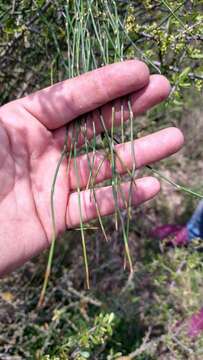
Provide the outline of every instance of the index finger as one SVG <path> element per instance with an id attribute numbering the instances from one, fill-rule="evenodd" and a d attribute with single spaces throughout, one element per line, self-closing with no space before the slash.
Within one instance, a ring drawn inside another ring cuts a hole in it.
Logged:
<path id="1" fill-rule="evenodd" d="M 17 101 L 30 113 L 38 120 L 49 129 L 56 129 L 66 124 L 72 120 L 85 113 L 93 110 L 115 99 L 136 91 L 141 89 L 147 85 L 149 81 L 149 71 L 147 66 L 142 62 L 138 60 L 130 60 L 109 65 L 103 67 L 84 74 L 72 79 L 66 80 L 36 92 L 24 98 Z"/>

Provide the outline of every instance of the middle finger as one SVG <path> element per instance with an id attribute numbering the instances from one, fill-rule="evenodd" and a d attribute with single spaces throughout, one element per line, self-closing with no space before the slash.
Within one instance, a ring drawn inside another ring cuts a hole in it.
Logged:
<path id="1" fill-rule="evenodd" d="M 149 164 L 162 159 L 178 151 L 183 144 L 184 139 L 180 130 L 174 127 L 164 129 L 141 138 L 134 141 L 134 149 L 136 168 Z M 112 174 L 111 164 L 104 151 L 99 151 L 94 154 L 91 153 L 80 156 L 76 158 L 76 165 L 75 163 L 75 159 L 72 159 L 70 163 L 69 174 L 69 182 L 71 190 L 75 190 L 78 185 L 78 177 L 80 180 L 80 188 L 86 188 L 90 175 L 90 168 L 93 167 L 91 175 L 95 184 L 111 178 Z M 121 174 L 123 174 L 132 169 L 134 161 L 132 151 L 132 145 L 130 141 L 126 143 L 116 145 L 114 150 L 115 154 L 116 171 Z"/>

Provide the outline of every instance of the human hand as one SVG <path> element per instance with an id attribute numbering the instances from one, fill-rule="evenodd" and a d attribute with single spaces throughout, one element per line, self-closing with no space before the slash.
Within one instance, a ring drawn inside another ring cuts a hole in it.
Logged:
<path id="1" fill-rule="evenodd" d="M 50 203 L 50 191 L 55 171 L 64 143 L 66 131 L 66 125 L 81 115 L 87 113 L 87 131 L 89 139 L 93 134 L 93 121 L 98 135 L 103 130 L 96 109 L 100 107 L 107 128 L 111 128 L 111 108 L 113 99 L 116 111 L 115 116 L 115 124 L 120 125 L 120 113 L 121 97 L 130 94 L 132 107 L 134 115 L 140 114 L 166 98 L 170 91 L 169 83 L 163 76 L 157 75 L 150 76 L 147 66 L 138 60 L 132 60 L 104 67 L 85 74 L 79 77 L 62 82 L 21 99 L 8 103 L 0 108 L 0 224 L 0 274 L 7 273 L 18 266 L 50 245 L 52 232 L 52 225 Z M 67 159 L 64 159 L 60 167 L 57 179 L 54 200 L 54 205 L 56 217 L 56 230 L 58 234 L 69 228 L 77 226 L 80 222 L 80 211 L 78 203 L 77 182 L 74 165 L 72 160 L 67 176 Z M 177 128 L 169 128 L 134 141 L 136 162 L 136 168 L 161 159 L 179 150 L 183 143 L 183 136 Z M 97 213 L 95 203 L 89 195 L 89 190 L 85 190 L 89 175 L 89 169 L 86 154 L 77 158 L 81 190 L 81 207 L 84 222 L 97 217 Z M 136 180 L 136 186 L 133 187 L 132 202 L 137 205 L 151 198 L 157 194 L 160 188 L 159 181 L 151 176 Z M 114 201 L 111 187 L 103 187 L 96 190 L 96 199 L 99 206 L 101 215 L 107 215 L 114 212 Z M 117 172 L 124 173 L 126 168 L 132 168 L 131 143 L 115 145 L 116 151 L 124 164 L 125 168 L 117 161 Z M 95 181 L 100 182 L 112 176 L 109 161 L 105 159 Z M 129 187 L 129 183 L 123 183 L 122 188 L 127 198 Z M 103 155 L 97 152 L 95 167 L 97 167 Z M 128 119 L 128 109 L 124 101 L 124 118 Z M 67 143 L 70 148 L 71 141 L 71 131 Z M 83 137 L 80 136 L 80 145 Z"/>

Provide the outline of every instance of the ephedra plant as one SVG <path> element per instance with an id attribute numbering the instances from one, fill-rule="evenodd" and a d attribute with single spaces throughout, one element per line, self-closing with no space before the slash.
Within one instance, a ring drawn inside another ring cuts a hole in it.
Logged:
<path id="1" fill-rule="evenodd" d="M 111 130 L 107 130 L 101 111 L 98 108 L 98 116 L 104 132 L 97 137 L 93 120 L 92 125 L 93 138 L 89 140 L 87 132 L 87 115 L 79 118 L 67 127 L 67 133 L 54 176 L 51 191 L 50 201 L 53 229 L 53 235 L 43 287 L 40 298 L 39 304 L 42 304 L 47 286 L 53 260 L 56 235 L 55 224 L 54 195 L 57 184 L 57 177 L 60 166 L 65 157 L 67 158 L 67 173 L 68 175 L 70 161 L 73 161 L 77 180 L 78 203 L 80 211 L 80 228 L 86 277 L 86 288 L 90 287 L 89 277 L 88 258 L 85 242 L 85 235 L 88 225 L 83 223 L 82 215 L 80 182 L 77 158 L 80 154 L 86 154 L 89 167 L 89 178 L 87 187 L 90 191 L 91 201 L 94 201 L 99 221 L 100 227 L 105 239 L 107 240 L 106 230 L 101 217 L 95 193 L 97 177 L 104 161 L 108 158 L 111 167 L 112 177 L 111 182 L 115 208 L 115 228 L 121 227 L 123 237 L 123 243 L 125 252 L 124 263 L 132 273 L 133 269 L 133 262 L 128 244 L 129 225 L 131 218 L 131 193 L 136 173 L 135 150 L 132 142 L 136 137 L 136 127 L 129 97 L 127 101 L 129 113 L 129 121 L 124 123 L 123 115 L 124 109 L 121 101 L 121 124 L 120 129 L 115 129 L 115 108 L 112 102 Z M 147 63 L 154 72 L 161 73 L 161 67 L 159 62 L 151 60 L 150 51 L 143 50 L 133 35 L 132 16 L 134 10 L 130 1 L 116 1 L 79 0 L 75 1 L 69 1 L 64 5 L 63 14 L 66 34 L 67 58 L 65 59 L 57 39 L 53 33 L 53 38 L 57 50 L 57 54 L 60 58 L 68 78 L 72 78 L 86 72 L 111 63 L 131 58 L 138 57 Z M 133 161 L 132 169 L 125 169 L 131 184 L 127 202 L 124 198 L 121 187 L 122 178 L 116 169 L 116 161 L 120 161 L 121 165 L 125 167 L 115 150 L 115 144 L 131 140 L 132 147 L 131 154 Z M 178 184 L 162 175 L 148 165 L 149 170 L 180 190 L 202 198 L 202 196 Z M 179 23 L 176 13 L 166 3 L 162 2 L 169 13 L 159 25 L 163 27 L 172 17 Z M 98 150 L 103 150 L 104 155 L 99 165 L 95 168 L 95 158 Z M 126 211 L 120 211 L 118 197 L 122 198 L 125 205 Z M 78 138 L 81 134 L 83 139 L 83 145 L 78 149 Z M 67 146 L 68 133 L 71 133 L 71 144 Z M 42 15 L 47 26 L 49 25 L 44 15 Z M 143 37 L 148 35 L 144 32 Z M 90 159 L 89 153 L 93 154 Z M 153 27 L 154 34 L 156 29 Z"/>

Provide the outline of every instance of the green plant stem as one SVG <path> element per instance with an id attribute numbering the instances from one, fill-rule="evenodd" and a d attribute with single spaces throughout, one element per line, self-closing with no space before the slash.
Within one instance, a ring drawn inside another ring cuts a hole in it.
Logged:
<path id="1" fill-rule="evenodd" d="M 131 272 L 133 272 L 133 268 L 132 261 L 128 244 L 128 239 L 126 233 L 124 221 L 119 207 L 118 200 L 118 190 L 117 192 L 118 187 L 118 183 L 116 174 L 115 157 L 113 142 L 109 135 L 104 121 L 103 116 L 100 109 L 99 116 L 100 114 L 100 121 L 107 139 L 108 141 L 109 146 L 111 155 L 111 159 L 112 177 L 112 191 L 115 203 L 115 207 L 118 212 L 121 224 L 123 235 L 125 250 L 129 265 L 130 271 Z"/>
<path id="2" fill-rule="evenodd" d="M 89 273 L 88 261 L 87 256 L 86 245 L 85 240 L 83 223 L 82 216 L 81 200 L 80 185 L 79 175 L 78 170 L 77 161 L 76 156 L 77 158 L 77 144 L 75 140 L 74 147 L 74 165 L 77 181 L 77 182 L 78 202 L 80 218 L 80 226 L 82 243 L 83 253 L 85 269 L 86 277 L 86 285 L 88 290 L 90 288 Z"/>
<path id="3" fill-rule="evenodd" d="M 51 204 L 51 208 L 52 228 L 52 236 L 51 245 L 48 258 L 47 267 L 45 273 L 45 275 L 42 289 L 40 295 L 39 301 L 38 303 L 38 307 L 42 306 L 44 299 L 51 271 L 51 268 L 53 260 L 55 245 L 57 235 L 56 232 L 55 212 L 54 205 L 54 197 L 56 182 L 60 167 L 67 153 L 67 142 L 68 132 L 66 129 L 66 134 L 64 144 L 64 146 L 56 168 L 51 188 L 51 196 L 50 200 Z"/>
<path id="4" fill-rule="evenodd" d="M 164 175 L 149 165 L 146 165 L 146 167 L 152 171 L 152 172 L 165 181 L 172 185 L 178 190 L 194 196 L 198 198 L 203 199 L 203 195 L 196 192 L 184 186 L 180 185 L 176 183 L 172 180 L 168 178 Z"/>

